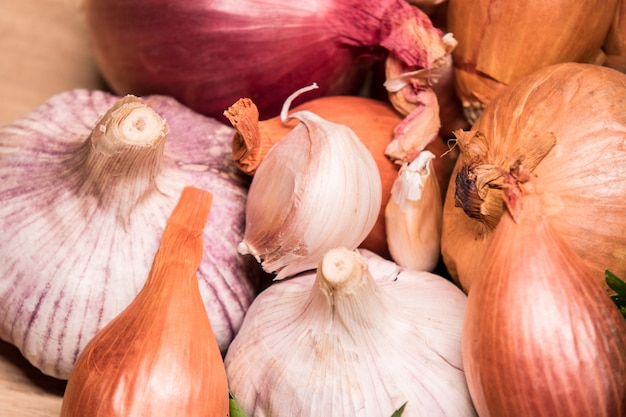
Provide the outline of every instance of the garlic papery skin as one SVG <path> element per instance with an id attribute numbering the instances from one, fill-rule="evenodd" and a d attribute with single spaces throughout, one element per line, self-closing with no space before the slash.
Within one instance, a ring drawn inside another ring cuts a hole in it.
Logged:
<path id="1" fill-rule="evenodd" d="M 385 209 L 385 220 L 388 246 L 393 260 L 399 265 L 411 269 L 429 271 L 435 270 L 440 258 L 442 214 L 442 201 L 438 182 L 433 170 L 433 160 L 435 156 L 431 151 L 424 151 L 410 164 L 405 163 L 401 168 L 392 188 L 390 198 Z"/>
<path id="2" fill-rule="evenodd" d="M 371 252 L 336 247 L 325 254 L 315 272 L 310 271 L 285 280 L 276 282 L 259 294 L 248 311 L 242 327 L 227 351 L 225 362 L 230 388 L 235 398 L 250 417 L 389 416 L 406 402 L 403 417 L 428 416 L 475 416 L 465 381 L 461 357 L 461 334 L 466 297 L 460 289 L 440 276 L 428 272 L 407 270 Z"/>
<path id="3" fill-rule="evenodd" d="M 301 122 L 273 146 L 259 165 L 250 185 L 246 206 L 246 224 L 244 237 L 238 248 L 241 254 L 251 254 L 260 262 L 266 272 L 277 274 L 275 279 L 281 279 L 316 267 L 324 253 L 333 247 L 346 247 L 353 250 L 360 245 L 374 227 L 381 209 L 382 185 L 380 174 L 373 156 L 352 130 L 346 126 L 330 122 L 305 109 L 288 116 Z"/>
<path id="4" fill-rule="evenodd" d="M 242 322 L 244 314 L 256 293 L 256 284 L 262 271 L 255 262 L 239 255 L 235 249 L 243 236 L 247 183 L 233 164 L 230 152 L 233 129 L 190 110 L 171 98 L 160 96 L 144 97 L 140 100 L 160 117 L 151 121 L 151 112 L 130 99 L 124 99 L 120 114 L 132 119 L 111 124 L 102 119 L 120 98 L 100 91 L 72 90 L 53 97 L 29 115 L 0 129 L 0 234 L 7 237 L 0 248 L 0 338 L 16 346 L 32 364 L 46 374 L 66 380 L 78 355 L 89 339 L 130 303 L 145 282 L 164 227 L 183 187 L 191 184 L 214 194 L 213 219 L 205 228 L 205 256 L 198 271 L 200 290 L 221 349 L 225 351 Z M 108 135 L 120 129 L 131 133 L 129 138 L 117 141 Z M 161 119 L 165 120 L 170 132 L 165 139 L 161 126 L 165 127 Z"/>

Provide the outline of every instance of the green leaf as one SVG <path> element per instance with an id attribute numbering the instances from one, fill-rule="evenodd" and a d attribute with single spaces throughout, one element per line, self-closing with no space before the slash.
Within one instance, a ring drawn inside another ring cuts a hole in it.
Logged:
<path id="1" fill-rule="evenodd" d="M 605 278 L 607 285 L 619 295 L 626 295 L 626 282 L 625 282 L 609 270 L 605 270 Z"/>
<path id="2" fill-rule="evenodd" d="M 403 413 L 407 403 L 405 402 L 402 406 L 393 413 L 391 417 L 401 417 Z"/>
<path id="3" fill-rule="evenodd" d="M 615 293 L 611 295 L 611 299 L 613 300 L 620 311 L 626 319 L 626 283 L 621 279 L 610 271 L 605 269 L 605 280 L 607 284 Z"/>
<path id="4" fill-rule="evenodd" d="M 230 413 L 230 417 L 248 417 L 244 411 L 238 403 L 234 398 L 232 394 L 232 393 L 229 392 L 229 401 Z"/>

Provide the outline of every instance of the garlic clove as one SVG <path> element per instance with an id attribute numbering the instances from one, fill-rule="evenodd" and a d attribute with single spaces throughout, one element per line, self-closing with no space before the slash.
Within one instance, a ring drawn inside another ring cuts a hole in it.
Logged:
<path id="1" fill-rule="evenodd" d="M 314 269 L 325 252 L 334 247 L 343 246 L 354 249 L 362 243 L 375 225 L 381 208 L 382 194 L 381 178 L 374 158 L 354 132 L 346 126 L 332 123 L 304 109 L 289 116 L 301 122 L 272 147 L 260 164 L 251 182 L 246 205 L 246 226 L 243 239 L 237 248 L 241 254 L 251 254 L 261 263 L 265 271 L 277 274 L 275 279 L 281 279 L 310 269 Z M 288 109 L 292 95 L 287 101 L 284 109 Z M 282 119 L 288 120 L 285 110 Z"/>
<path id="2" fill-rule="evenodd" d="M 360 247 L 369 249 L 385 257 L 389 257 L 385 234 L 384 208 L 390 196 L 391 187 L 399 169 L 384 153 L 387 145 L 392 139 L 394 130 L 402 119 L 399 113 L 388 103 L 370 98 L 358 96 L 328 96 L 306 101 L 294 108 L 293 112 L 308 110 L 328 121 L 348 126 L 366 146 L 376 161 L 381 178 L 382 188 L 381 208 L 377 222 Z M 237 131 L 233 139 L 233 158 L 237 168 L 250 175 L 254 175 L 258 165 L 272 146 L 286 135 L 294 127 L 298 124 L 298 120 L 289 120 L 285 122 L 278 116 L 264 120 L 258 120 L 259 114 L 255 104 L 249 99 L 243 97 L 223 112 Z"/>
<path id="3" fill-rule="evenodd" d="M 435 156 L 431 151 L 424 151 L 410 164 L 405 163 L 401 168 L 391 192 L 391 197 L 385 209 L 385 215 L 388 245 L 393 260 L 401 266 L 411 269 L 431 271 L 437 266 L 440 257 L 442 216 L 443 205 L 441 199 L 441 194 L 433 168 L 433 160 Z"/>
<path id="4" fill-rule="evenodd" d="M 283 417 L 298 415 L 303 417 L 324 416 L 387 416 L 407 402 L 403 416 L 475 416 L 466 385 L 461 356 L 461 333 L 466 297 L 462 291 L 444 278 L 428 272 L 405 270 L 373 253 L 363 250 L 352 251 L 345 248 L 333 248 L 325 254 L 315 272 L 309 272 L 275 283 L 258 295 L 247 314 L 240 331 L 227 351 L 225 365 L 233 395 L 248 415 Z"/>

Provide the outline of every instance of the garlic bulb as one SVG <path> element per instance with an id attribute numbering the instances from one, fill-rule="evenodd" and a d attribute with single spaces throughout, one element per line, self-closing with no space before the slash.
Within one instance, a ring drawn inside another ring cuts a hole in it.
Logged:
<path id="1" fill-rule="evenodd" d="M 406 402 L 403 417 L 426 416 L 475 416 L 465 380 L 461 357 L 461 333 L 466 300 L 465 294 L 450 282 L 432 273 L 405 270 L 369 251 L 334 248 L 324 254 L 317 270 L 275 283 L 259 294 L 248 311 L 242 327 L 227 351 L 225 364 L 232 394 L 250 417 L 389 416 Z"/>
<path id="2" fill-rule="evenodd" d="M 301 122 L 270 149 L 256 171 L 251 183 L 246 204 L 246 224 L 244 237 L 238 248 L 241 254 L 251 254 L 261 263 L 265 271 L 277 274 L 276 279 L 281 279 L 315 267 L 325 252 L 334 247 L 343 246 L 354 249 L 363 242 L 374 226 L 381 208 L 382 194 L 382 184 L 377 165 L 371 153 L 351 129 L 346 126 L 330 122 L 309 111 L 299 111 L 287 117 L 290 102 L 299 94 L 316 86 L 314 85 L 300 90 L 286 100 L 281 117 L 285 122 L 294 117 Z"/>
<path id="3" fill-rule="evenodd" d="M 424 151 L 410 164 L 405 163 L 401 168 L 391 191 L 391 196 L 385 209 L 385 220 L 389 250 L 394 261 L 404 267 L 417 270 L 434 270 L 439 261 L 441 244 L 442 204 L 438 182 L 433 170 L 433 160 L 435 156 L 431 151 Z"/>
<path id="4" fill-rule="evenodd" d="M 254 295 L 260 267 L 237 254 L 236 245 L 243 235 L 244 208 L 247 186 L 239 177 L 230 157 L 231 128 L 191 111 L 172 99 L 158 96 L 121 99 L 100 91 L 72 90 L 53 97 L 29 115 L 0 130 L 0 230 L 5 238 L 0 250 L 0 338 L 18 347 L 27 359 L 44 373 L 65 380 L 78 355 L 89 339 L 130 303 L 145 282 L 165 224 L 184 186 L 193 184 L 214 194 L 212 217 L 216 220 L 207 225 L 206 254 L 199 270 L 201 292 L 219 344 L 224 351 L 237 330 Z"/>

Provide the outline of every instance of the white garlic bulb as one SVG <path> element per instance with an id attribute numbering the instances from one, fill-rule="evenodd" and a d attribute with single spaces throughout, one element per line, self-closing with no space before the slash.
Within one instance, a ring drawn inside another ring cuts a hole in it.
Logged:
<path id="1" fill-rule="evenodd" d="M 370 152 L 352 130 L 346 126 L 330 122 L 309 111 L 300 111 L 288 116 L 300 120 L 298 125 L 270 149 L 255 173 L 249 191 L 246 206 L 246 226 L 243 240 L 239 246 L 240 253 L 253 255 L 262 265 L 265 271 L 277 274 L 276 279 L 281 279 L 314 268 L 327 250 L 340 246 L 354 249 L 360 245 L 375 225 L 380 209 L 382 198 L 382 183 L 376 162 Z M 283 113 L 283 120 L 287 120 L 286 111 L 291 100 L 302 91 L 306 91 L 306 86 L 287 100 Z"/>
<path id="2" fill-rule="evenodd" d="M 388 417 L 406 402 L 403 417 L 475 416 L 465 380 L 461 354 L 461 333 L 467 296 L 460 289 L 442 277 L 429 272 L 405 270 L 371 252 L 337 248 L 330 250 L 324 255 L 316 272 L 305 273 L 273 284 L 257 296 L 245 317 L 243 325 L 227 351 L 225 363 L 231 389 L 235 398 L 250 417 L 317 417 L 321 416 L 346 417 Z"/>
<path id="3" fill-rule="evenodd" d="M 213 220 L 205 229 L 206 255 L 198 272 L 203 299 L 221 349 L 226 350 L 254 296 L 261 269 L 256 262 L 244 259 L 235 250 L 243 234 L 244 210 L 247 186 L 232 163 L 230 148 L 233 129 L 190 110 L 171 98 L 160 96 L 120 98 L 100 91 L 72 90 L 53 97 L 29 115 L 0 129 L 0 230 L 4 239 L 0 249 L 0 338 L 16 346 L 31 363 L 45 373 L 60 379 L 67 378 L 79 353 L 92 336 L 127 306 L 143 286 L 158 247 L 165 224 L 184 187 L 192 184 L 214 194 Z"/>

